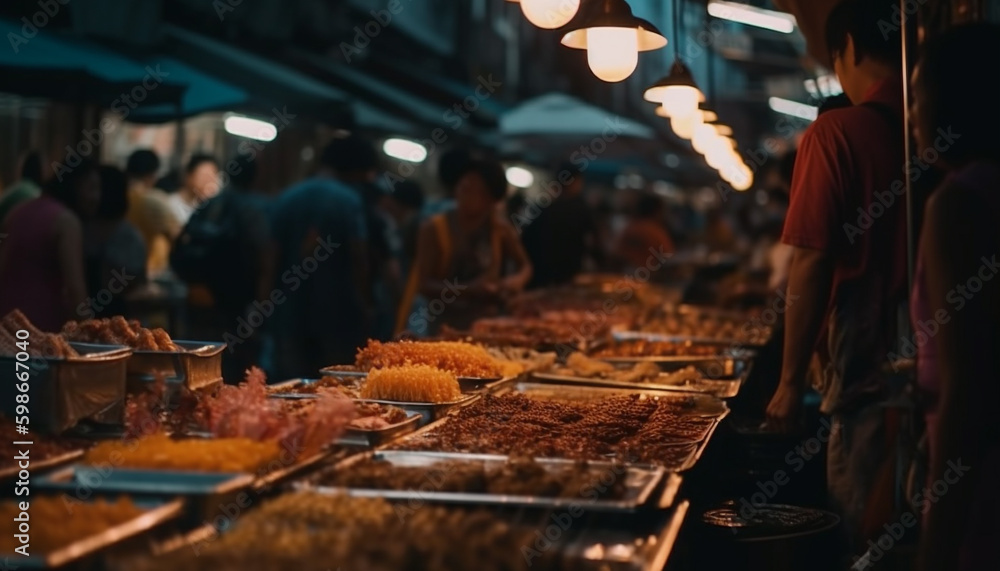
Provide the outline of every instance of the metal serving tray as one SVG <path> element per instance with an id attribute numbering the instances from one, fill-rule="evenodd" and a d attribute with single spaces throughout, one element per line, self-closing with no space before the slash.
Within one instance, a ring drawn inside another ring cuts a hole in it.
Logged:
<path id="1" fill-rule="evenodd" d="M 469 393 L 481 390 L 490 384 L 503 380 L 503 377 L 465 377 L 459 376 L 457 378 L 460 388 L 463 393 Z M 320 369 L 320 373 L 325 376 L 344 377 L 367 378 L 369 372 L 363 371 L 344 371 L 331 368 Z"/>
<path id="2" fill-rule="evenodd" d="M 767 343 L 763 341 L 745 341 L 729 338 L 702 337 L 646 331 L 612 331 L 612 338 L 617 341 L 644 340 L 654 342 L 666 342 L 679 343 L 690 342 L 694 344 L 736 348 L 735 350 L 750 348 L 755 349 L 763 347 Z"/>
<path id="3" fill-rule="evenodd" d="M 65 465 L 70 464 L 83 457 L 85 451 L 80 449 L 49 457 L 42 460 L 31 460 L 30 468 L 32 473 L 36 474 Z M 13 480 L 21 469 L 17 465 L 0 470 L 0 481 Z"/>
<path id="4" fill-rule="evenodd" d="M 419 426 L 422 420 L 422 414 L 411 410 L 407 412 L 407 419 L 399 423 L 394 424 L 382 429 L 372 430 L 359 429 L 348 426 L 345 435 L 338 440 L 338 444 L 368 447 L 376 447 L 390 442 L 404 435 L 414 432 Z"/>
<path id="5" fill-rule="evenodd" d="M 182 350 L 169 352 L 140 350 L 134 351 L 128 362 L 128 382 L 130 392 L 140 392 L 145 389 L 146 383 L 154 381 L 157 373 L 165 374 L 167 383 L 183 383 L 190 389 L 199 389 L 222 383 L 222 354 L 227 345 L 223 343 L 213 343 L 198 341 L 178 341 L 173 342 Z"/>
<path id="6" fill-rule="evenodd" d="M 598 521 L 586 522 L 581 531 L 560 547 L 564 568 L 591 571 L 663 571 L 674 547 L 683 522 L 690 507 L 689 501 L 684 500 L 673 508 L 650 520 L 637 523 L 604 518 Z"/>
<path id="7" fill-rule="evenodd" d="M 611 379 L 582 377 L 549 373 L 535 373 L 530 377 L 534 380 L 547 383 L 600 387 L 644 389 L 686 393 L 706 394 L 720 398 L 731 398 L 737 395 L 743 383 L 743 378 L 698 379 L 692 384 L 669 384 L 655 381 L 645 382 L 629 382 Z"/>
<path id="8" fill-rule="evenodd" d="M 668 472 L 677 473 L 688 471 L 698 462 L 720 421 L 715 419 L 706 430 L 704 436 L 699 441 L 687 441 L 681 440 L 662 443 L 663 447 L 675 451 L 669 458 L 661 458 L 651 463 L 647 463 L 628 461 L 622 462 L 622 465 L 647 468 L 654 467 L 661 467 Z M 386 451 L 453 454 L 466 455 L 476 455 L 476 453 L 464 452 L 450 452 L 421 449 L 415 450 L 406 450 L 405 446 L 429 437 L 433 437 L 434 431 L 445 424 L 451 421 L 453 416 L 449 415 L 430 424 L 424 426 L 411 434 L 404 436 L 389 444 L 381 446 L 379 450 Z M 549 457 L 549 459 L 571 462 L 579 461 L 574 459 L 558 457 Z M 625 391 L 621 394 L 635 394 L 636 391 Z"/>
<path id="9" fill-rule="evenodd" d="M 109 467 L 105 468 L 77 464 L 57 471 L 38 479 L 36 485 L 41 489 L 73 492 L 81 488 L 101 493 L 126 493 L 141 497 L 207 496 L 225 494 L 250 487 L 254 481 L 253 475 L 241 473 L 223 473 L 171 470 L 152 470 Z"/>
<path id="10" fill-rule="evenodd" d="M 132 352 L 131 348 L 122 346 L 76 343 L 69 343 L 81 356 L 69 358 L 32 358 L 23 363 L 29 366 L 28 392 L 30 404 L 31 430 L 54 434 L 61 433 L 83 419 L 94 417 L 106 418 L 110 411 L 113 417 L 116 409 L 120 416 L 126 388 L 126 365 Z M 17 416 L 16 387 L 20 382 L 16 376 L 19 371 L 15 355 L 0 355 L 0 412 L 12 419 Z"/>
<path id="11" fill-rule="evenodd" d="M 682 404 L 685 409 L 679 414 L 704 417 L 720 420 L 730 412 L 725 402 L 713 396 L 687 393 L 679 394 L 674 391 L 655 390 L 643 388 L 622 388 L 558 385 L 525 381 L 513 381 L 494 388 L 492 394 L 499 395 L 517 392 L 535 398 L 547 400 L 586 402 L 611 397 L 639 394 L 648 398 L 664 399 Z"/>
<path id="12" fill-rule="evenodd" d="M 296 487 L 331 494 L 345 494 L 355 497 L 380 497 L 392 500 L 418 500 L 452 504 L 513 506 L 539 508 L 564 508 L 579 506 L 590 511 L 633 512 L 649 502 L 654 491 L 664 478 L 665 470 L 661 467 L 639 467 L 620 464 L 589 462 L 589 467 L 599 470 L 625 469 L 626 497 L 619 499 L 591 499 L 579 496 L 569 498 L 438 491 L 417 489 L 401 490 L 370 488 L 351 488 L 303 483 Z M 509 460 L 508 456 L 433 452 L 379 451 L 369 454 L 354 456 L 336 465 L 333 470 L 350 470 L 353 465 L 370 459 L 389 463 L 394 466 L 427 468 L 445 462 L 458 462 L 472 464 L 482 464 L 488 467 L 504 465 Z M 575 465 L 575 461 L 539 458 L 535 462 L 550 471 Z M 669 483 L 671 487 L 663 495 L 675 496 L 680 481 L 672 478 Z"/>
<path id="13" fill-rule="evenodd" d="M 172 501 L 158 500 L 135 501 L 139 507 L 149 507 L 148 511 L 134 519 L 110 528 L 91 536 L 82 538 L 56 550 L 43 555 L 37 554 L 26 557 L 14 554 L 0 554 L 5 563 L 9 562 L 12 569 L 46 569 L 61 568 L 97 553 L 118 543 L 149 531 L 179 517 L 183 512 L 183 500 L 177 499 Z"/>
<path id="14" fill-rule="evenodd" d="M 419 426 L 424 426 L 446 416 L 451 411 L 468 405 L 480 398 L 480 394 L 468 394 L 455 401 L 443 403 L 422 403 L 368 399 L 359 399 L 360 402 L 369 402 L 395 406 L 409 412 L 412 411 L 420 414 L 422 418 Z"/>

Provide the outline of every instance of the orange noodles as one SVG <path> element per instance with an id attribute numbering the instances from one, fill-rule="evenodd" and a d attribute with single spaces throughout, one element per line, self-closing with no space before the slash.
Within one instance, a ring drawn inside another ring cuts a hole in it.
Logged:
<path id="1" fill-rule="evenodd" d="M 460 398 L 461 394 L 460 387 L 454 374 L 424 365 L 408 365 L 396 367 L 388 367 L 380 369 L 372 369 L 369 373 L 365 384 L 361 391 L 361 397 L 367 399 L 430 403 L 452 402 Z"/>
<path id="2" fill-rule="evenodd" d="M 356 365 L 365 370 L 408 365 L 425 365 L 448 371 L 457 376 L 468 377 L 501 377 L 505 371 L 503 365 L 484 348 L 480 346 L 462 342 L 443 341 L 435 342 L 415 341 L 381 342 L 369 339 L 368 345 L 357 352 Z"/>

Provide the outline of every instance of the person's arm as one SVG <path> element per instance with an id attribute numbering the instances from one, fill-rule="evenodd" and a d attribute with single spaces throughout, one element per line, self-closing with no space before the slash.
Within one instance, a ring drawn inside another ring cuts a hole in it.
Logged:
<path id="1" fill-rule="evenodd" d="M 420 284 L 419 289 L 422 295 L 432 298 L 440 295 L 443 290 L 447 287 L 444 283 L 446 276 L 439 275 L 438 269 L 441 265 L 441 258 L 442 254 L 433 221 L 428 220 L 420 226 L 417 238 L 416 263 L 420 278 Z"/>
<path id="2" fill-rule="evenodd" d="M 983 427 L 981 423 L 989 417 L 985 408 L 995 403 L 984 403 L 973 385 L 979 382 L 995 382 L 996 379 L 985 379 L 983 374 L 995 369 L 996 338 L 990 334 L 995 331 L 1000 305 L 1000 285 L 986 281 L 979 294 L 956 296 L 956 284 L 965 284 L 982 270 L 982 257 L 989 259 L 995 252 L 996 238 L 995 221 L 988 218 L 989 209 L 962 189 L 944 188 L 928 201 L 921 239 L 921 249 L 930 311 L 940 327 L 935 340 L 938 352 L 940 390 L 936 433 L 930 435 L 937 451 L 928 482 L 946 481 L 950 486 L 947 493 L 930 505 L 920 548 L 920 570 L 957 569 L 960 548 L 969 523 L 969 515 L 980 475 Z M 950 464 L 969 466 L 969 471 L 954 482 L 946 477 Z"/>
<path id="3" fill-rule="evenodd" d="M 807 376 L 816 342 L 819 338 L 830 297 L 834 263 L 830 255 L 822 251 L 805 248 L 795 248 L 789 274 L 786 302 L 784 347 L 782 369 L 778 387 L 767 408 L 767 419 L 769 424 L 783 431 L 792 431 L 798 422 L 804 393 L 807 388 Z"/>
<path id="4" fill-rule="evenodd" d="M 72 213 L 66 212 L 58 220 L 57 251 L 60 273 L 64 281 L 64 292 L 65 316 L 77 316 L 77 308 L 86 303 L 87 295 L 86 283 L 84 273 L 84 256 L 82 244 L 82 228 L 79 220 Z"/>
<path id="5" fill-rule="evenodd" d="M 500 222 L 503 239 L 503 251 L 514 263 L 517 268 L 515 273 L 503 278 L 501 282 L 501 289 L 508 293 L 518 293 L 524 289 L 532 277 L 533 267 L 517 233 L 507 222 Z"/>
<path id="6" fill-rule="evenodd" d="M 794 247 L 788 273 L 783 360 L 778 387 L 769 404 L 766 413 L 768 424 L 785 431 L 792 431 L 798 424 L 810 365 L 829 307 L 835 263 L 843 248 L 850 247 L 843 229 L 844 198 L 853 184 L 854 173 L 845 172 L 845 166 L 851 163 L 844 137 L 835 123 L 822 117 L 805 132 L 797 153 L 791 199 L 782 234 L 782 242 Z"/>

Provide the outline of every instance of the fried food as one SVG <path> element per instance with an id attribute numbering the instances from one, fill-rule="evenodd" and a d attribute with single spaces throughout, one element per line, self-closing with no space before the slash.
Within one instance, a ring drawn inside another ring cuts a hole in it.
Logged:
<path id="1" fill-rule="evenodd" d="M 30 554 L 35 555 L 46 554 L 134 519 L 142 515 L 144 511 L 133 504 L 130 498 L 124 497 L 108 500 L 99 498 L 92 502 L 82 502 L 69 496 L 45 497 L 32 495 L 30 502 Z M 2 501 L 0 505 L 0 519 L 12 523 L 20 512 L 17 501 Z M 5 533 L 0 539 L 0 554 L 15 554 L 14 549 L 22 544 L 10 533 Z"/>
<path id="2" fill-rule="evenodd" d="M 15 309 L 9 313 L 0 322 L 0 355 L 15 355 L 20 352 L 24 351 L 31 357 L 37 357 L 55 359 L 61 359 L 79 357 L 79 354 L 61 335 L 43 332 L 33 325 L 21 311 Z M 28 333 L 27 339 L 21 339 L 16 335 L 21 329 Z"/>
<path id="3" fill-rule="evenodd" d="M 382 342 L 370 339 L 367 346 L 358 351 L 355 364 L 363 370 L 377 369 L 407 365 L 425 365 L 448 371 L 457 376 L 486 378 L 503 376 L 503 368 L 483 347 L 462 342 L 430 342 L 414 341 Z"/>
<path id="4" fill-rule="evenodd" d="M 361 397 L 365 399 L 384 400 L 407 402 L 434 403 L 452 402 L 461 398 L 461 391 L 456 376 L 451 372 L 424 365 L 406 365 L 372 369 L 369 373 L 366 381 L 361 390 Z"/>
<path id="5" fill-rule="evenodd" d="M 411 490 L 499 495 L 517 495 L 562 498 L 575 498 L 595 491 L 600 499 L 618 499 L 624 497 L 626 490 L 624 479 L 607 469 L 593 468 L 582 462 L 552 468 L 541 465 L 532 458 L 513 458 L 498 466 L 475 461 L 441 461 L 428 466 L 396 466 L 386 461 L 371 459 L 356 463 L 342 471 L 331 471 L 317 478 L 316 484 L 338 487 L 391 490 Z M 594 484 L 610 473 L 613 478 L 611 485 L 595 488 Z"/>
<path id="6" fill-rule="evenodd" d="M 191 439 L 175 440 L 163 433 L 144 437 L 135 441 L 110 441 L 99 443 L 85 454 L 83 462 L 88 465 L 107 465 L 125 468 L 160 470 L 202 471 L 232 473 L 255 473 L 279 458 L 281 450 L 277 441 L 258 442 L 245 438 Z"/>
<path id="7" fill-rule="evenodd" d="M 489 510 L 454 510 L 428 504 L 417 509 L 379 499 L 330 496 L 306 492 L 297 492 L 283 495 L 240 517 L 233 528 L 214 541 L 197 545 L 197 549 L 181 549 L 154 559 L 150 558 L 130 567 L 136 571 L 173 571 L 180 569 L 195 571 L 267 571 L 275 569 L 294 569 L 298 571 L 327 571 L 338 568 L 371 571 L 529 571 L 552 571 L 558 568 L 558 549 L 544 549 L 527 561 L 521 547 L 534 545 L 537 537 L 534 528 L 514 526 Z"/>
<path id="8" fill-rule="evenodd" d="M 61 332 L 66 339 L 77 342 L 119 345 L 125 345 L 137 350 L 174 352 L 180 350 L 165 331 L 159 328 L 150 330 L 142 327 L 140 323 L 134 320 L 126 321 L 122 315 L 106 319 L 92 319 L 81 322 L 67 322 Z"/>
<path id="9" fill-rule="evenodd" d="M 573 370 L 578 375 L 584 377 L 593 377 L 602 376 L 615 371 L 615 367 L 608 363 L 588 358 L 581 353 L 577 352 L 571 354 L 567 359 L 567 366 Z"/>
<path id="10" fill-rule="evenodd" d="M 489 395 L 460 410 L 447 422 L 426 433 L 406 438 L 394 445 L 395 449 L 490 454 L 520 454 L 535 457 L 597 461 L 615 459 L 628 462 L 663 463 L 669 468 L 678 469 L 685 458 L 697 448 L 697 442 L 705 438 L 714 422 L 710 418 L 683 415 L 685 399 L 648 398 L 640 395 L 604 398 L 589 402 L 563 402 L 533 398 L 522 394 L 513 393 L 499 396 Z M 664 463 L 680 459 L 679 465 Z"/>
<path id="11" fill-rule="evenodd" d="M 680 343 L 673 342 L 638 340 L 630 340 L 613 344 L 595 351 L 591 356 L 597 358 L 634 357 L 690 356 L 716 356 L 723 352 L 723 348 L 709 344 L 699 344 L 688 341 Z"/>

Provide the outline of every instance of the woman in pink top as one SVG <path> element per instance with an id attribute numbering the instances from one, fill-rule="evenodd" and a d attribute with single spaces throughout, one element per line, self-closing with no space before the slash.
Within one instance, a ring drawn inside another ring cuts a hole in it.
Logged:
<path id="1" fill-rule="evenodd" d="M 5 219 L 0 234 L 7 234 L 0 242 L 0 317 L 15 308 L 21 310 L 36 326 L 45 331 L 58 331 L 67 320 L 80 318 L 80 311 L 86 304 L 81 222 L 77 213 L 95 212 L 100 196 L 99 172 L 95 164 L 84 162 L 63 175 L 61 181 L 53 180 L 40 197 L 25 202 L 13 209 Z"/>
<path id="2" fill-rule="evenodd" d="M 1000 107 L 996 103 L 992 77 L 982 71 L 979 58 L 1000 56 L 1000 25 L 976 24 L 957 28 L 927 42 L 913 79 L 915 96 L 915 128 L 919 154 L 927 160 L 940 153 L 939 165 L 949 170 L 947 178 L 928 200 L 922 231 L 916 281 L 910 304 L 918 349 L 918 381 L 929 402 L 927 421 L 930 444 L 930 474 L 920 507 L 925 519 L 919 561 L 922 571 L 972 571 L 1000 569 L 1000 518 L 1000 494 L 996 487 L 1000 479 L 1000 418 L 994 410 L 1000 400 L 1000 225 Z"/>

